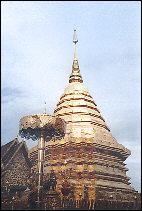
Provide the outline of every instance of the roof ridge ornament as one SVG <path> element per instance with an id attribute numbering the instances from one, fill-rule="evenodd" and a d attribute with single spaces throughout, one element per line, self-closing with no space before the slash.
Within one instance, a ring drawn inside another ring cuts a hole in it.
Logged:
<path id="1" fill-rule="evenodd" d="M 44 110 L 43 114 L 46 114 L 46 103 L 45 101 Z"/>

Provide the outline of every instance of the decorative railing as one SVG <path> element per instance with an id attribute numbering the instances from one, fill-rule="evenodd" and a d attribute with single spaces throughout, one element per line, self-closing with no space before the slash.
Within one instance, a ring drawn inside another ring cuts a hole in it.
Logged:
<path id="1" fill-rule="evenodd" d="M 48 201 L 42 202 L 41 207 L 40 205 L 40 210 L 53 210 L 51 209 L 58 210 L 70 210 L 74 209 L 79 210 L 120 210 L 141 210 L 141 205 L 140 201 L 137 201 L 137 200 L 133 202 L 129 201 L 116 201 L 110 200 L 112 201 L 100 200 L 96 200 L 98 201 L 92 200 L 88 200 L 82 199 L 78 200 L 70 199 L 62 199 L 58 200 L 58 203 L 52 203 L 52 208 L 50 203 L 50 207 Z M 17 201 L 11 201 L 5 200 L 7 201 L 2 201 L 2 204 L 1 209 L 4 210 L 27 210 L 35 210 L 37 209 L 35 205 L 36 204 L 28 204 L 26 201 L 25 204 L 21 203 L 19 198 Z"/>

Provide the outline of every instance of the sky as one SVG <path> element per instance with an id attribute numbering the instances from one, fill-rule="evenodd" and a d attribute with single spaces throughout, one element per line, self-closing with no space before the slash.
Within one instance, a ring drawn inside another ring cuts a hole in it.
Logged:
<path id="1" fill-rule="evenodd" d="M 74 53 L 73 34 L 73 30 L 76 29 L 78 38 L 77 49 L 77 53 L 80 69 L 84 84 L 88 89 L 111 132 L 118 142 L 131 150 L 131 154 L 125 162 L 130 170 L 126 173 L 130 178 L 131 186 L 141 193 L 141 98 L 141 93 L 140 89 L 141 83 L 141 73 L 140 69 L 141 63 L 141 52 L 140 48 L 141 42 L 140 38 L 141 34 L 140 21 L 141 9 L 140 1 L 38 1 L 2 1 L 1 30 L 2 40 L 1 73 L 1 145 L 5 144 L 14 139 L 18 133 L 20 118 L 26 115 L 39 113 L 43 113 L 45 100 L 47 113 L 52 115 L 61 96 L 68 85 L 69 77 L 71 73 Z M 26 142 L 29 149 L 37 143 L 30 140 Z M 19 137 L 19 141 L 23 140 Z"/>

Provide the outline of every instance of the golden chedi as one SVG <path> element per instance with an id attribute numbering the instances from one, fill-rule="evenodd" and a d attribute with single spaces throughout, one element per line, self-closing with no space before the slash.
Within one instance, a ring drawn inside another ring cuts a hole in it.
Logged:
<path id="1" fill-rule="evenodd" d="M 51 169 L 51 165 L 56 175 L 57 181 L 57 190 L 63 198 L 62 190 L 62 184 L 64 180 L 67 180 L 70 185 L 71 189 L 69 196 L 78 199 L 87 197 L 89 200 L 102 199 L 110 200 L 111 199 L 123 201 L 134 201 L 134 197 L 133 195 L 136 191 L 131 187 L 129 182 L 130 178 L 125 174 L 128 170 L 125 166 L 124 162 L 130 154 L 130 151 L 116 141 L 110 132 L 110 131 L 99 111 L 96 104 L 83 83 L 82 77 L 80 73 L 76 51 L 76 44 L 78 41 L 76 35 L 76 31 L 74 31 L 74 37 L 73 41 L 75 44 L 75 50 L 72 68 L 72 72 L 69 78 L 69 84 L 60 98 L 60 99 L 54 112 L 55 117 L 61 118 L 65 121 L 66 125 L 65 137 L 60 139 L 54 138 L 46 142 L 44 172 L 45 175 L 50 175 Z M 29 156 L 33 165 L 33 169 L 36 169 L 37 155 L 37 146 L 29 150 Z"/>

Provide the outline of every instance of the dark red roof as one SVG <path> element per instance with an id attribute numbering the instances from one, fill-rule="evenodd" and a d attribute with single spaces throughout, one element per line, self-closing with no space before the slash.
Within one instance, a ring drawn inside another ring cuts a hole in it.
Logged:
<path id="1" fill-rule="evenodd" d="M 26 150 L 25 142 L 21 142 L 19 143 L 17 138 L 14 139 L 14 140 L 6 144 L 1 147 L 1 154 L 2 162 L 4 165 L 5 167 L 9 161 L 16 151 L 20 146 L 22 147 L 23 145 L 24 149 L 23 153 L 29 165 L 30 166 L 31 166 L 30 159 L 29 161 L 28 155 L 27 148 Z"/>
<path id="2" fill-rule="evenodd" d="M 15 139 L 6 144 L 1 147 L 1 158 L 3 158 L 3 157 L 10 147 L 15 140 Z"/>

